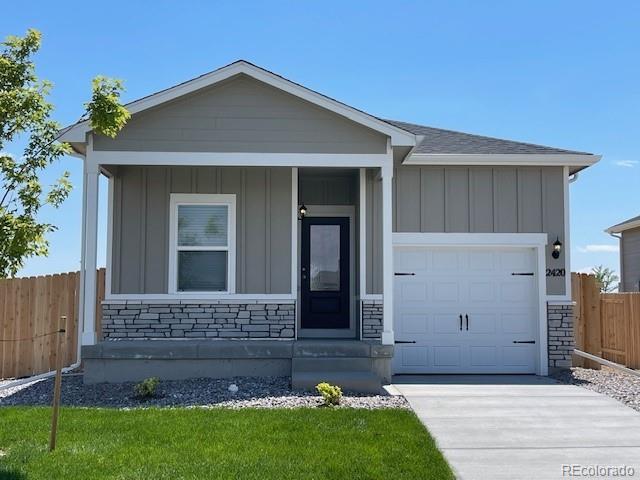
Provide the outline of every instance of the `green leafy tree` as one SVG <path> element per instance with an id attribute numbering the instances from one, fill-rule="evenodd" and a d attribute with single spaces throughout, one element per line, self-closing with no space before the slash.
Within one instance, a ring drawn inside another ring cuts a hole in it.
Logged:
<path id="1" fill-rule="evenodd" d="M 58 209 L 72 190 L 67 171 L 52 185 L 43 187 L 39 178 L 51 164 L 70 152 L 70 145 L 56 141 L 60 125 L 51 119 L 53 105 L 47 101 L 51 88 L 51 82 L 37 78 L 32 57 L 39 49 L 41 42 L 41 33 L 30 28 L 24 37 L 9 36 L 0 45 L 0 278 L 12 277 L 22 267 L 26 259 L 33 256 L 46 256 L 48 252 L 47 234 L 55 230 L 56 226 L 38 220 L 38 213 L 45 204 Z M 91 101 L 85 104 L 86 113 L 95 132 L 112 137 L 116 135 L 130 117 L 129 113 L 120 103 L 121 81 L 97 76 L 93 81 L 93 93 Z M 5 150 L 8 145 L 19 141 L 25 143 L 21 157 L 17 158 Z"/>
<path id="2" fill-rule="evenodd" d="M 612 269 L 600 265 L 593 268 L 592 273 L 596 278 L 600 285 L 600 290 L 604 293 L 608 293 L 616 290 L 619 278 Z"/>

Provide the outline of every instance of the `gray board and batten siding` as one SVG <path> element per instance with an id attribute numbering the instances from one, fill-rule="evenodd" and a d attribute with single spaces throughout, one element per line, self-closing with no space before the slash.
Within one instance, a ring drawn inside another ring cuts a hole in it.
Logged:
<path id="1" fill-rule="evenodd" d="M 171 193 L 236 194 L 236 293 L 277 294 L 290 294 L 291 264 L 291 167 L 201 167 L 121 166 L 116 169 L 114 179 L 113 251 L 112 292 L 116 294 L 159 294 L 168 292 L 169 224 L 169 202 Z"/>
<path id="2" fill-rule="evenodd" d="M 627 292 L 635 292 L 639 291 L 640 285 L 640 227 L 634 229 L 626 230 L 621 233 L 621 249 L 620 253 L 622 269 L 621 282 L 622 291 Z"/>
<path id="3" fill-rule="evenodd" d="M 393 182 L 393 232 L 488 233 L 547 233 L 549 240 L 546 251 L 547 269 L 566 269 L 565 252 L 556 260 L 551 257 L 552 244 L 558 236 L 564 242 L 564 180 L 562 167 L 407 166 L 396 163 Z M 370 170 L 367 175 L 367 279 L 367 293 L 378 294 L 382 292 L 382 270 L 378 260 L 382 255 L 381 228 L 381 185 L 376 179 L 376 171 Z M 547 281 L 547 295 L 565 295 L 565 276 L 548 276 Z"/>

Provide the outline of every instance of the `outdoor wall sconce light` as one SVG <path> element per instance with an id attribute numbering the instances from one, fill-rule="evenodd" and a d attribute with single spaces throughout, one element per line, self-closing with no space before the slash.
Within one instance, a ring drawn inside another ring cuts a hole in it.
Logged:
<path id="1" fill-rule="evenodd" d="M 303 204 L 299 206 L 298 212 L 299 216 L 298 218 L 301 220 L 306 216 L 307 212 L 307 207 Z"/>
<path id="2" fill-rule="evenodd" d="M 553 247 L 552 256 L 554 259 L 558 259 L 562 250 L 562 241 L 561 243 L 558 236 L 556 240 L 553 244 Z"/>

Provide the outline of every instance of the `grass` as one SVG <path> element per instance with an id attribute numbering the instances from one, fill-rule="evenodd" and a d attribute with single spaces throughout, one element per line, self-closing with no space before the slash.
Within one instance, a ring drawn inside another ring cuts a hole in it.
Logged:
<path id="1" fill-rule="evenodd" d="M 61 411 L 57 450 L 48 454 L 50 408 L 15 407 L 0 409 L 0 479 L 12 480 L 31 479 L 146 479 L 162 480 L 199 479 L 450 479 L 453 475 L 431 437 L 412 412 L 406 410 L 308 409 L 285 410 L 171 409 L 147 409 L 125 410 L 65 408 Z"/>

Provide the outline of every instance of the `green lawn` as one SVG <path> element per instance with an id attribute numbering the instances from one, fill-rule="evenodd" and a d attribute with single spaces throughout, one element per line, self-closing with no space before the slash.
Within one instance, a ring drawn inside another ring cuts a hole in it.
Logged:
<path id="1" fill-rule="evenodd" d="M 50 408 L 0 408 L 0 479 L 68 479 L 72 480 L 113 479 L 175 480 L 180 479 L 408 479 L 447 479 L 453 477 L 445 461 L 429 435 L 412 412 L 404 410 L 308 409 L 285 410 L 171 409 L 125 410 L 65 408 L 61 412 L 57 450 L 52 455 L 47 452 L 50 416 Z"/>

